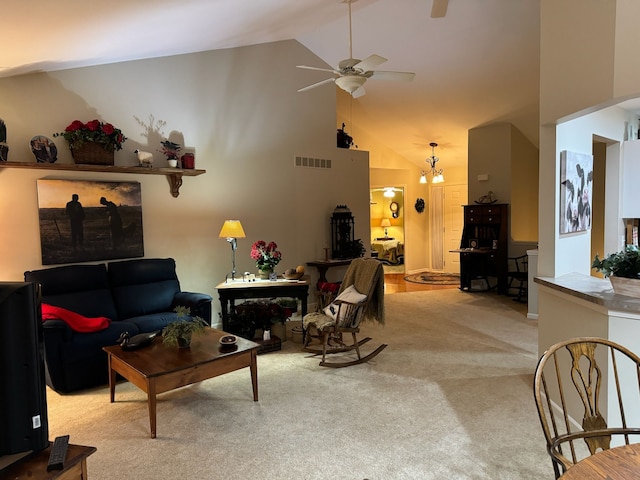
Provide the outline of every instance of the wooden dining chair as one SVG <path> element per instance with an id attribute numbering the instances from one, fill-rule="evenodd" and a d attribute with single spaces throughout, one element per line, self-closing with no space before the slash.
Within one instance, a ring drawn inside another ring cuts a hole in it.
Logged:
<path id="1" fill-rule="evenodd" d="M 508 257 L 508 279 L 507 294 L 515 296 L 514 300 L 523 303 L 527 303 L 528 275 L 528 254 L 515 257 Z M 516 292 L 516 294 L 511 293 L 514 288 Z"/>
<path id="2" fill-rule="evenodd" d="M 580 337 L 558 343 L 550 347 L 540 358 L 534 376 L 534 398 L 545 439 L 547 451 L 551 458 L 556 479 L 580 460 L 597 452 L 614 446 L 640 442 L 640 357 L 626 348 L 607 339 L 591 337 Z"/>

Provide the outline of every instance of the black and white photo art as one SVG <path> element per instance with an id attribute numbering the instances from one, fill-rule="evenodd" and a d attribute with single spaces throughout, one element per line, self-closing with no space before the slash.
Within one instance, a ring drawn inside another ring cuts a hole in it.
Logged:
<path id="1" fill-rule="evenodd" d="M 560 234 L 586 231 L 591 229 L 592 219 L 593 163 L 593 155 L 566 151 L 562 151 L 560 157 L 560 216 L 559 220 L 560 226 Z"/>

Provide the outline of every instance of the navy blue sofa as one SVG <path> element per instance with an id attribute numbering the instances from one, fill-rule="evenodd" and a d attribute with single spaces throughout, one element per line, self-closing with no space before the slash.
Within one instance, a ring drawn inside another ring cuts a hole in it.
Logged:
<path id="1" fill-rule="evenodd" d="M 46 373 L 47 384 L 59 393 L 66 393 L 108 383 L 107 357 L 102 347 L 116 344 L 121 333 L 128 332 L 130 336 L 159 330 L 177 319 L 173 308 L 179 305 L 189 307 L 192 315 L 201 317 L 211 325 L 211 295 L 181 291 L 175 268 L 174 258 L 162 259 L 139 259 L 92 265 L 72 265 L 24 272 L 25 281 L 40 283 L 42 291 L 42 303 L 64 308 L 87 317 L 108 317 L 111 321 L 107 329 L 89 333 L 80 333 L 73 330 L 62 320 L 44 320 L 43 327 Z"/>

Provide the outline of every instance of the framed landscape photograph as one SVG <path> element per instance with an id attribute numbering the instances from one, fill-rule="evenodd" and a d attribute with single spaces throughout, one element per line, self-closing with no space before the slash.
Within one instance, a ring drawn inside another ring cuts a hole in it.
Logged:
<path id="1" fill-rule="evenodd" d="M 38 179 L 37 184 L 42 263 L 45 265 L 140 257 L 144 257 L 142 221 L 141 188 L 139 182 L 120 182 L 44 179 Z"/>
<path id="2" fill-rule="evenodd" d="M 566 151 L 562 151 L 560 158 L 560 201 L 559 216 L 560 234 L 585 231 L 590 230 L 592 222 L 592 213 L 591 209 L 593 185 L 593 155 Z"/>

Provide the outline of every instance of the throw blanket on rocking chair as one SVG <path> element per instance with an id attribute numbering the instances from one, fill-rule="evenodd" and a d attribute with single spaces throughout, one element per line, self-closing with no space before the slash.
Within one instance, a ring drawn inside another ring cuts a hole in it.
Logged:
<path id="1" fill-rule="evenodd" d="M 373 321 L 383 324 L 385 320 L 384 303 L 384 280 L 383 269 L 381 263 L 373 259 L 369 259 L 360 258 L 352 261 L 342 281 L 338 296 L 346 290 L 352 285 L 360 293 L 370 298 L 363 300 L 368 302 L 364 310 L 362 321 Z M 302 321 L 305 329 L 312 325 L 318 329 L 335 324 L 336 320 L 320 311 L 307 314 Z"/>

